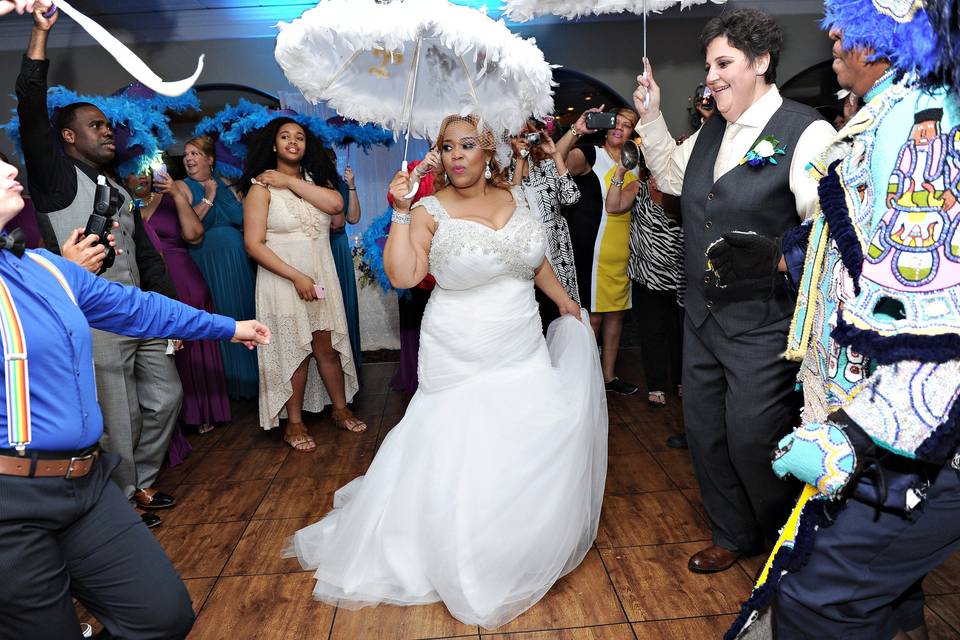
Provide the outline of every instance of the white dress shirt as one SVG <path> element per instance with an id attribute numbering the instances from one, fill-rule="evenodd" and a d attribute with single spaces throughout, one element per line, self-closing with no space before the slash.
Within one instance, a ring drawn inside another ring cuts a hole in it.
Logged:
<path id="1" fill-rule="evenodd" d="M 673 195 L 680 195 L 687 164 L 692 154 L 699 132 L 694 133 L 680 145 L 675 144 L 661 113 L 656 120 L 646 124 L 638 124 L 636 131 L 641 137 L 641 146 L 645 160 L 661 191 Z M 727 123 L 714 168 L 714 181 L 739 165 L 741 160 L 750 150 L 771 118 L 784 103 L 776 85 L 771 85 L 768 91 L 745 111 L 734 123 Z M 788 150 L 790 161 L 789 186 L 795 197 L 798 215 L 805 220 L 814 213 L 818 201 L 817 182 L 808 174 L 807 165 L 825 150 L 836 134 L 835 129 L 823 119 L 811 123 L 802 133 L 794 150 Z M 712 117 L 723 117 L 717 114 Z"/>

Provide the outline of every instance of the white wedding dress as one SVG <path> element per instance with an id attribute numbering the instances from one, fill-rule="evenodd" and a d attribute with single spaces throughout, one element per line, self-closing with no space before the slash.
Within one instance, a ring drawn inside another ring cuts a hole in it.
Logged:
<path id="1" fill-rule="evenodd" d="M 457 620 L 491 629 L 508 622 L 536 603 L 560 577 L 577 567 L 595 540 L 603 497 L 607 458 L 607 405 L 595 340 L 589 325 L 567 315 L 552 323 L 544 341 L 532 279 L 545 254 L 545 235 L 538 217 L 531 214 L 518 189 L 513 190 L 518 208 L 500 231 L 472 221 L 451 218 L 433 196 L 418 202 L 438 221 L 430 252 L 430 272 L 438 280 L 423 317 L 419 358 L 419 388 L 400 423 L 389 433 L 367 472 L 337 491 L 333 510 L 322 520 L 297 532 L 287 555 L 296 555 L 305 568 L 316 569 L 314 597 L 349 609 L 384 603 L 407 605 L 442 601 Z"/>

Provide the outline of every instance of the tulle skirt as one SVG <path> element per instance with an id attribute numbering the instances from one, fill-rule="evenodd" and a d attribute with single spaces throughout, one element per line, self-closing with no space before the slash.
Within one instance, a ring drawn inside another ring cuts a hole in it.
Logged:
<path id="1" fill-rule="evenodd" d="M 577 567 L 595 540 L 604 488 L 607 453 L 607 406 L 595 341 L 586 318 L 563 317 L 552 324 L 544 342 L 531 286 L 518 290 L 516 280 L 495 285 L 497 305 L 478 306 L 477 293 L 435 290 L 425 314 L 421 347 L 421 384 L 402 421 L 387 436 L 365 476 L 355 479 L 336 493 L 333 511 L 322 520 L 296 533 L 286 554 L 297 556 L 305 568 L 316 569 L 315 597 L 348 609 L 384 603 L 407 605 L 442 601 L 457 620 L 491 629 L 503 625 L 536 603 L 560 577 Z M 473 336 L 469 346 L 457 337 L 458 332 Z"/>

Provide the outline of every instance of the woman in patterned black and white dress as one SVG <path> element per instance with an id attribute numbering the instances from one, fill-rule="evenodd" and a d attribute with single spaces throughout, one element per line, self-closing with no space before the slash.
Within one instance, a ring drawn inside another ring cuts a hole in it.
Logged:
<path id="1" fill-rule="evenodd" d="M 630 231 L 630 260 L 628 264 L 628 274 L 633 283 L 634 314 L 640 326 L 641 352 L 648 391 L 648 402 L 653 408 L 666 406 L 668 391 L 678 390 L 680 383 L 682 344 L 682 302 L 684 285 L 683 264 L 683 231 L 679 221 L 667 213 L 669 197 L 660 193 L 652 177 L 644 167 L 640 174 L 648 177 L 639 181 L 639 189 L 634 205 Z"/>
<path id="2" fill-rule="evenodd" d="M 521 187 L 527 200 L 538 213 L 546 231 L 547 243 L 547 257 L 558 279 L 572 299 L 579 303 L 580 299 L 573 252 L 567 220 L 562 214 L 561 207 L 576 204 L 580 197 L 579 189 L 566 169 L 563 159 L 549 135 L 542 128 L 542 124 L 530 120 L 520 135 L 510 139 L 515 153 L 508 176 L 512 183 Z M 545 329 L 558 316 L 557 306 L 537 292 L 541 318 Z M 524 137 L 530 133 L 540 133 L 540 143 L 532 145 Z"/>

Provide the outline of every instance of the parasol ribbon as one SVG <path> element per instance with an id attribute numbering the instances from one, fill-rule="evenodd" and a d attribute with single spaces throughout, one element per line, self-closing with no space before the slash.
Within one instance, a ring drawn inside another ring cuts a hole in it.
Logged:
<path id="1" fill-rule="evenodd" d="M 182 95 L 194 85 L 203 68 L 204 55 L 200 55 L 196 70 L 191 77 L 178 81 L 166 82 L 150 69 L 150 67 L 125 45 L 96 22 L 72 6 L 65 0 L 58 0 L 44 16 L 51 17 L 55 11 L 60 10 L 75 21 L 109 53 L 113 56 L 122 67 L 136 79 L 157 93 L 171 97 Z"/>

